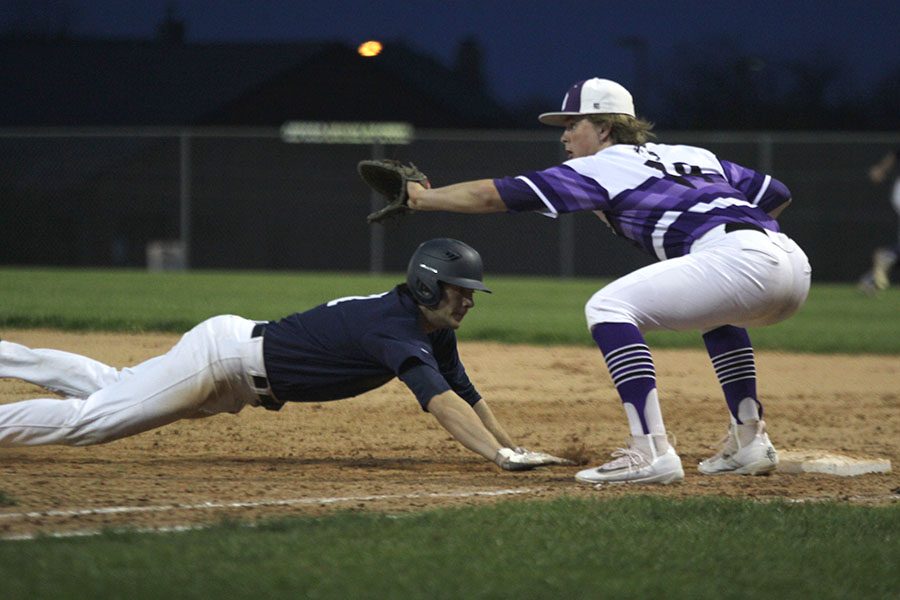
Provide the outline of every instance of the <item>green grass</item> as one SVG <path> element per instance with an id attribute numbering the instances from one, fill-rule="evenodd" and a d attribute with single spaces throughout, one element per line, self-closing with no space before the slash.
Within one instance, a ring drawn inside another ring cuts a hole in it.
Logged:
<path id="1" fill-rule="evenodd" d="M 350 513 L 268 522 L 252 529 L 234 524 L 201 531 L 164 535 L 113 533 L 87 539 L 45 539 L 0 544 L 0 582 L 5 600 L 40 598 L 468 598 L 814 598 L 892 598 L 900 586 L 900 506 L 866 508 L 842 505 L 762 503 L 701 498 L 681 501 L 637 496 L 614 500 L 580 500 L 565 498 L 549 502 L 507 502 L 489 507 L 439 510 L 399 516 L 369 513 Z"/>
<path id="2" fill-rule="evenodd" d="M 0 275 L 0 327 L 51 327 L 77 329 L 183 332 L 210 315 L 231 313 L 258 319 L 274 319 L 339 296 L 378 293 L 401 281 L 401 274 L 374 276 L 368 274 L 220 272 L 156 273 L 127 270 L 2 269 Z M 602 280 L 507 277 L 487 277 L 494 294 L 477 294 L 477 305 L 460 331 L 460 338 L 518 343 L 591 345 L 583 317 L 583 303 L 606 282 Z M 808 301 L 797 315 L 778 325 L 750 331 L 756 348 L 821 353 L 900 353 L 900 290 L 894 288 L 872 299 L 859 294 L 852 285 L 814 285 Z M 647 337 L 653 347 L 703 347 L 698 332 L 652 332 Z"/>

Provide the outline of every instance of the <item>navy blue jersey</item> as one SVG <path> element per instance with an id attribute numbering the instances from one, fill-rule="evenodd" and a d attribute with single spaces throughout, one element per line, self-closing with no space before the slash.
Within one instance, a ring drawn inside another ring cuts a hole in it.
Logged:
<path id="1" fill-rule="evenodd" d="M 481 398 L 469 380 L 459 359 L 454 330 L 445 329 L 425 334 L 420 323 L 420 309 L 402 285 L 390 291 L 372 296 L 354 296 L 336 299 L 304 312 L 294 314 L 267 325 L 264 336 L 263 353 L 269 383 L 276 397 L 282 401 L 316 402 L 349 398 L 381 386 L 398 376 L 409 386 L 424 409 L 432 397 L 452 389 L 472 406 Z"/>

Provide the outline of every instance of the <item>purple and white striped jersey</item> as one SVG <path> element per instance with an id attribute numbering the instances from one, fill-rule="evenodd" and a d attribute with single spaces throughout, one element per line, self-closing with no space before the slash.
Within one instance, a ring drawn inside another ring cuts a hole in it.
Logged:
<path id="1" fill-rule="evenodd" d="M 591 156 L 576 158 L 547 169 L 494 180 L 502 200 L 511 212 L 536 211 L 553 218 L 562 212 L 595 211 L 614 231 L 661 260 L 687 254 L 693 242 L 715 226 L 725 223 L 751 223 L 778 232 L 778 223 L 766 213 L 790 199 L 790 191 L 778 180 L 728 161 L 720 160 L 710 151 L 697 147 L 648 143 L 640 146 L 620 144 L 606 148 Z"/>

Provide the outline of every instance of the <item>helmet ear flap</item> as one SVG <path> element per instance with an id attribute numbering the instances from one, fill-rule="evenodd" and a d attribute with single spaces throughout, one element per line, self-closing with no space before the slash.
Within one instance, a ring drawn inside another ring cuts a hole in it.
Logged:
<path id="1" fill-rule="evenodd" d="M 408 287 L 416 301 L 420 304 L 430 307 L 435 306 L 439 304 L 442 294 L 441 284 L 436 280 L 428 279 L 421 277 L 412 277 L 408 282 Z"/>

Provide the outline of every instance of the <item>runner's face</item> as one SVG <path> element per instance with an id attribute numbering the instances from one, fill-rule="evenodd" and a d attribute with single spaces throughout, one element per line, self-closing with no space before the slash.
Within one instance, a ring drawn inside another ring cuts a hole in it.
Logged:
<path id="1" fill-rule="evenodd" d="M 434 329 L 441 329 L 450 328 L 455 330 L 459 328 L 463 319 L 469 310 L 474 307 L 473 290 L 449 284 L 442 284 L 443 296 L 440 303 L 436 307 L 425 310 L 426 319 Z"/>

